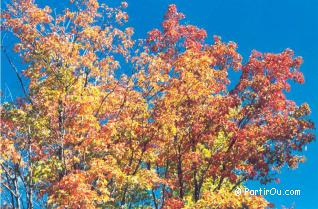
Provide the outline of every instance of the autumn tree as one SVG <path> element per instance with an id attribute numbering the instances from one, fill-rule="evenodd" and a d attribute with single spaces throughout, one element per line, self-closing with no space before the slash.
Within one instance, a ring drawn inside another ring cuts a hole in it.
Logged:
<path id="1" fill-rule="evenodd" d="M 308 118 L 310 110 L 306 103 L 299 105 L 285 97 L 291 82 L 304 83 L 304 78 L 299 69 L 303 59 L 294 56 L 293 50 L 288 49 L 278 54 L 253 52 L 248 61 L 243 64 L 235 42 L 223 42 L 220 37 L 214 36 L 214 44 L 208 44 L 206 31 L 195 26 L 182 23 L 184 15 L 176 10 L 176 5 L 170 5 L 164 17 L 162 28 L 149 31 L 147 39 L 136 42 L 132 37 L 134 28 L 125 27 L 129 15 L 124 11 L 128 3 L 123 2 L 117 6 L 102 5 L 96 0 L 83 0 L 71 1 L 68 8 L 58 12 L 47 6 L 43 8 L 36 5 L 33 0 L 12 0 L 2 12 L 2 30 L 16 37 L 14 50 L 25 64 L 17 66 L 8 54 L 9 49 L 2 44 L 2 54 L 9 62 L 20 82 L 24 95 L 14 101 L 1 103 L 1 176 L 2 206 L 9 208 L 205 208 L 265 208 L 270 205 L 262 196 L 235 196 L 233 189 L 244 187 L 244 181 L 255 180 L 265 184 L 277 179 L 277 172 L 285 165 L 294 168 L 303 161 L 302 148 L 314 139 L 312 132 L 313 124 Z M 230 73 L 240 74 L 239 82 L 230 88 Z M 127 75 L 122 73 L 122 68 L 126 68 Z"/>

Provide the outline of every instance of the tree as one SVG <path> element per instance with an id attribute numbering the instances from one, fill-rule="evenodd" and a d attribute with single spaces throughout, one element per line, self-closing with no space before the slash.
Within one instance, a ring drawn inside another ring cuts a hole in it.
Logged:
<path id="1" fill-rule="evenodd" d="M 278 54 L 253 52 L 246 64 L 242 65 L 242 57 L 236 50 L 235 42 L 224 43 L 219 36 L 214 36 L 214 44 L 206 43 L 207 32 L 192 25 L 182 23 L 184 15 L 176 10 L 176 5 L 170 5 L 165 15 L 161 30 L 157 29 L 150 31 L 147 39 L 138 43 L 132 39 L 133 29 L 123 25 L 129 19 L 125 10 L 127 3 L 123 2 L 117 7 L 100 4 L 95 0 L 85 0 L 71 1 L 69 7 L 59 13 L 54 12 L 48 7 L 40 8 L 31 0 L 13 0 L 2 13 L 2 29 L 15 36 L 18 40 L 14 48 L 26 65 L 22 76 L 8 55 L 11 67 L 15 70 L 24 90 L 24 96 L 13 102 L 6 102 L 1 105 L 1 175 L 2 203 L 4 207 L 23 208 L 47 207 L 53 208 L 265 208 L 271 205 L 261 196 L 235 196 L 232 190 L 244 187 L 243 183 L 248 180 L 257 180 L 264 184 L 277 179 L 277 171 L 285 165 L 294 168 L 303 160 L 301 153 L 303 147 L 315 138 L 311 131 L 315 125 L 307 118 L 311 111 L 306 103 L 299 106 L 285 97 L 285 92 L 290 90 L 290 81 L 304 83 L 303 74 L 298 70 L 303 60 L 288 49 Z M 241 72 L 240 80 L 233 89 L 229 87 L 232 70 Z M 120 66 L 130 70 L 127 76 L 119 71 Z M 3 46 L 3 55 L 8 53 Z"/>

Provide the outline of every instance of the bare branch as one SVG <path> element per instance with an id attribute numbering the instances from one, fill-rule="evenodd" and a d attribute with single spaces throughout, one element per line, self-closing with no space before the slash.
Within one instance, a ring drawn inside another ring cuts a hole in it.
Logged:
<path id="1" fill-rule="evenodd" d="M 29 101 L 32 105 L 32 101 L 27 92 L 21 76 L 17 68 L 9 56 L 5 47 L 3 46 L 1 46 L 2 50 L 4 53 L 10 65 L 14 71 L 18 79 L 22 89 L 25 96 Z"/>

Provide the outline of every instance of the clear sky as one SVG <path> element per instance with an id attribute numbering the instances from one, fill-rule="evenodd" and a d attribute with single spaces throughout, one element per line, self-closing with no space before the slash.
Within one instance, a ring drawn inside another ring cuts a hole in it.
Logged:
<path id="1" fill-rule="evenodd" d="M 279 52 L 286 48 L 290 48 L 294 50 L 296 55 L 300 55 L 305 59 L 301 69 L 305 76 L 305 85 L 293 85 L 290 93 L 288 93 L 288 98 L 294 100 L 299 104 L 305 101 L 310 104 L 312 111 L 311 118 L 318 125 L 318 7 L 318 0 L 176 0 L 172 1 L 164 0 L 128 0 L 128 11 L 130 18 L 128 25 L 135 28 L 135 38 L 144 38 L 147 32 L 153 28 L 159 28 L 162 20 L 164 12 L 169 4 L 173 3 L 177 5 L 178 9 L 186 15 L 186 22 L 193 24 L 205 29 L 208 33 L 210 40 L 214 34 L 221 36 L 223 41 L 235 41 L 239 46 L 238 50 L 243 56 L 245 62 L 253 48 L 262 52 Z M 265 196 L 268 200 L 272 202 L 279 208 L 281 205 L 290 206 L 294 205 L 297 209 L 318 209 L 318 144 L 315 142 L 309 145 L 305 154 L 307 158 L 306 162 L 300 165 L 297 170 L 283 170 L 279 176 L 281 181 L 280 185 L 275 183 L 265 186 L 269 188 L 275 187 L 279 189 L 301 189 L 301 196 Z M 8 64 L 2 56 L 2 71 L 1 88 L 5 92 L 9 87 L 13 95 L 22 94 L 13 73 L 9 72 Z M 63 1 L 42 1 L 38 1 L 40 5 L 48 4 L 63 7 Z M 252 189 L 264 188 L 265 187 L 249 181 L 248 186 Z"/>
<path id="2" fill-rule="evenodd" d="M 128 10 L 130 17 L 130 24 L 136 29 L 136 37 L 144 37 L 147 31 L 155 27 L 159 27 L 168 4 L 173 3 L 177 5 L 178 9 L 186 15 L 186 22 L 196 25 L 207 30 L 210 40 L 213 34 L 221 35 L 223 41 L 236 41 L 239 47 L 238 50 L 243 56 L 245 62 L 253 48 L 262 52 L 279 52 L 286 48 L 290 48 L 294 50 L 296 55 L 300 55 L 305 59 L 301 69 L 305 76 L 305 85 L 293 85 L 291 91 L 287 97 L 294 100 L 299 104 L 306 101 L 310 104 L 312 111 L 311 117 L 318 125 L 318 9 L 318 0 L 175 0 L 171 1 L 165 0 L 130 0 Z M 297 170 L 284 170 L 279 176 L 281 181 L 280 185 L 275 183 L 265 186 L 269 189 L 274 187 L 278 189 L 301 189 L 301 196 L 265 196 L 268 200 L 273 202 L 279 208 L 283 205 L 289 207 L 294 205 L 296 209 L 318 209 L 318 144 L 315 142 L 309 145 L 305 154 L 307 158 L 306 162 L 300 165 Z M 252 189 L 264 188 L 263 186 L 249 181 L 248 186 Z"/>

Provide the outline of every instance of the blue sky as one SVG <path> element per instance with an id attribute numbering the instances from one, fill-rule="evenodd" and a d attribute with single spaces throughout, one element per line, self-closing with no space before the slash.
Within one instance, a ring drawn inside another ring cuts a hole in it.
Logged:
<path id="1" fill-rule="evenodd" d="M 135 27 L 136 37 L 144 37 L 147 32 L 155 27 L 160 27 L 160 23 L 167 6 L 172 3 L 176 4 L 179 10 L 186 15 L 186 22 L 196 25 L 207 30 L 210 40 L 213 34 L 221 35 L 223 41 L 235 41 L 239 46 L 238 50 L 243 56 L 245 62 L 253 49 L 263 52 L 272 52 L 276 53 L 288 48 L 294 49 L 296 55 L 300 55 L 305 59 L 301 69 L 305 76 L 305 85 L 293 85 L 291 91 L 287 97 L 294 100 L 299 104 L 306 101 L 310 104 L 312 111 L 311 117 L 314 122 L 318 124 L 318 40 L 318 1 L 314 0 L 308 0 L 304 1 L 300 0 L 176 0 L 172 1 L 164 0 L 157 1 L 151 0 L 130 0 L 128 9 L 130 20 L 129 24 Z M 264 196 L 270 201 L 280 208 L 282 204 L 289 207 L 294 205 L 297 209 L 318 209 L 318 155 L 318 144 L 315 142 L 309 145 L 305 154 L 307 158 L 306 162 L 300 165 L 297 170 L 283 170 L 279 176 L 281 181 L 280 185 L 275 183 L 265 186 L 250 182 L 247 185 L 252 189 L 266 188 L 289 189 L 301 189 L 301 196 Z"/>
<path id="2" fill-rule="evenodd" d="M 135 38 L 143 38 L 150 29 L 159 27 L 166 9 L 169 4 L 173 3 L 177 5 L 178 9 L 186 15 L 186 22 L 196 25 L 207 30 L 210 40 L 214 34 L 221 36 L 223 41 L 235 41 L 239 46 L 238 50 L 243 56 L 245 62 L 253 48 L 262 52 L 279 52 L 286 48 L 290 48 L 294 50 L 296 55 L 300 55 L 305 59 L 301 69 L 305 76 L 305 85 L 293 85 L 290 93 L 288 93 L 288 98 L 294 100 L 299 104 L 306 101 L 310 104 L 312 110 L 311 119 L 318 124 L 318 44 L 318 0 L 272 0 L 176 0 L 172 1 L 164 0 L 128 0 L 129 5 L 128 12 L 130 17 L 129 25 L 135 28 Z M 280 176 L 281 184 L 274 183 L 266 186 L 266 188 L 270 188 L 275 187 L 281 189 L 301 189 L 301 196 L 265 196 L 268 200 L 273 202 L 277 207 L 281 205 L 290 206 L 294 205 L 298 209 L 318 209 L 318 155 L 318 144 L 315 142 L 309 145 L 305 154 L 308 160 L 296 170 L 283 170 Z M 17 80 L 9 69 L 7 61 L 2 57 L 1 87 L 4 92 L 9 88 L 14 96 L 22 94 Z M 252 189 L 265 188 L 255 183 L 249 183 L 248 186 Z M 50 1 L 41 1 L 40 5 L 45 5 L 42 3 Z M 58 4 L 55 0 L 53 4 Z M 59 7 L 62 5 L 55 5 Z"/>

